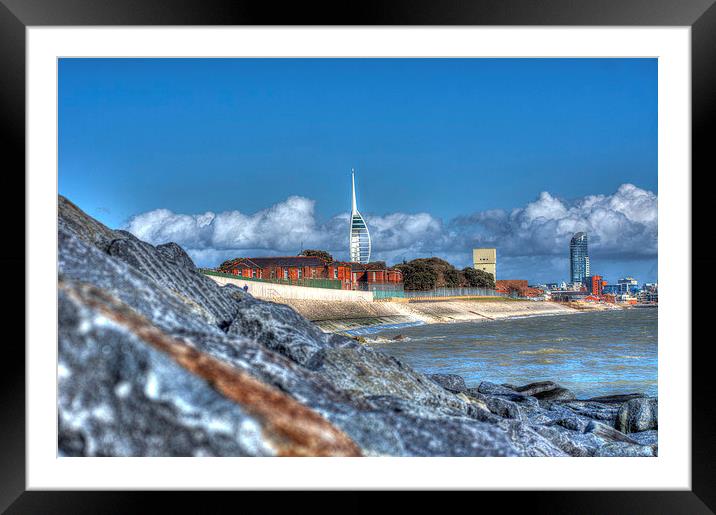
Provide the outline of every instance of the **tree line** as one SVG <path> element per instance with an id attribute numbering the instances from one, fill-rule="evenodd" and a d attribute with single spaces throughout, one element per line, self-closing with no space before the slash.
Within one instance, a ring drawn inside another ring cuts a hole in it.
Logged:
<path id="1" fill-rule="evenodd" d="M 495 280 L 493 275 L 484 271 L 469 267 L 458 269 L 448 262 L 439 258 L 433 257 L 429 258 L 419 258 L 392 266 L 403 273 L 404 286 L 405 290 L 431 290 L 437 288 L 452 288 L 465 287 L 495 289 Z M 309 249 L 303 251 L 301 255 L 319 257 L 329 262 L 333 261 L 333 256 L 324 250 Z M 367 265 L 374 265 L 374 268 L 388 268 L 384 262 L 375 262 Z"/>

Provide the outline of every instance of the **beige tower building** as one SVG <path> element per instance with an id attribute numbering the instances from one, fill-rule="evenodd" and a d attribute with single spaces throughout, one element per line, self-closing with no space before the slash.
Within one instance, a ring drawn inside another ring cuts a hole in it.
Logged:
<path id="1" fill-rule="evenodd" d="M 474 268 L 490 273 L 496 279 L 496 248 L 477 248 L 473 250 L 473 264 Z"/>

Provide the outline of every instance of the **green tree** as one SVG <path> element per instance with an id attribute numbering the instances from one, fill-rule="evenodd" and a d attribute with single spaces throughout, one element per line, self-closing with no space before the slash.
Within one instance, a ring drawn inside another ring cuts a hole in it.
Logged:
<path id="1" fill-rule="evenodd" d="M 462 274 L 451 265 L 449 268 L 445 268 L 442 272 L 443 276 L 443 280 L 445 287 L 450 288 L 455 288 L 460 287 L 463 279 Z"/>
<path id="2" fill-rule="evenodd" d="M 495 287 L 495 280 L 493 274 L 477 269 L 470 267 L 465 267 L 462 271 L 466 286 L 470 287 L 494 289 Z"/>
<path id="3" fill-rule="evenodd" d="M 419 290 L 424 291 L 436 288 L 438 280 L 438 273 L 434 264 L 425 259 L 418 259 L 402 264 L 394 266 L 403 273 L 404 288 L 407 290 Z"/>
<path id="4" fill-rule="evenodd" d="M 334 261 L 332 255 L 326 251 L 314 249 L 308 249 L 301 252 L 300 256 L 318 257 L 330 263 Z"/>

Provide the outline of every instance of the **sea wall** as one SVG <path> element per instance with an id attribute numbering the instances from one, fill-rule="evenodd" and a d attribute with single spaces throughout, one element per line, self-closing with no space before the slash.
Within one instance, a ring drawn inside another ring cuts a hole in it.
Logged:
<path id="1" fill-rule="evenodd" d="M 277 302 L 293 299 L 306 299 L 319 301 L 363 302 L 373 302 L 373 292 L 308 287 L 238 279 L 211 275 L 206 276 L 220 285 L 233 284 L 241 288 L 247 286 L 250 294 L 255 298 Z"/>
<path id="2" fill-rule="evenodd" d="M 552 302 L 523 301 L 508 299 L 431 301 L 413 302 L 351 302 L 302 300 L 296 299 L 287 299 L 280 301 L 289 305 L 302 315 L 317 324 L 325 331 L 340 331 L 375 325 L 419 322 L 424 323 L 440 323 L 493 320 L 512 317 L 557 314 L 566 314 L 577 313 L 574 309 Z"/>

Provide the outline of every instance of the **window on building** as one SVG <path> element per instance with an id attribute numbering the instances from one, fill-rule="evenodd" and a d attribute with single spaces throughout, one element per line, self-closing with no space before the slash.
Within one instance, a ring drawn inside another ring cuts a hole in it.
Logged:
<path id="1" fill-rule="evenodd" d="M 288 278 L 289 280 L 289 270 L 287 267 L 283 269 L 283 273 L 284 277 L 283 278 L 287 280 Z"/>
<path id="2" fill-rule="evenodd" d="M 376 272 L 372 272 L 372 279 L 374 283 L 376 280 Z"/>
<path id="3" fill-rule="evenodd" d="M 255 278 L 257 277 L 257 271 L 256 269 L 252 269 L 252 277 Z"/>
<path id="4" fill-rule="evenodd" d="M 298 268 L 297 272 L 298 274 L 298 279 L 301 279 L 303 276 L 303 270 L 302 268 Z"/>
<path id="5" fill-rule="evenodd" d="M 334 268 L 333 275 L 334 279 L 338 279 L 338 268 Z"/>

